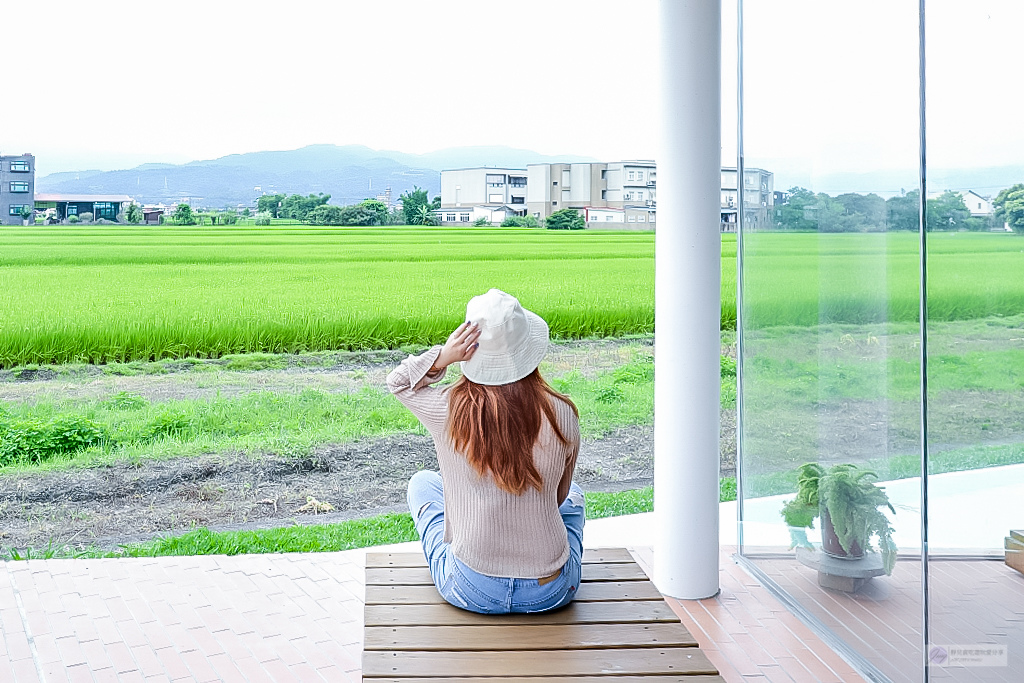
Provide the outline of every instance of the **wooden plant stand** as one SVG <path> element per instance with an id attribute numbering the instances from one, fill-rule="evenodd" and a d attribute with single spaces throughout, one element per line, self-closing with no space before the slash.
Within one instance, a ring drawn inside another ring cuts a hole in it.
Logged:
<path id="1" fill-rule="evenodd" d="M 816 570 L 818 574 L 818 582 L 821 587 L 848 593 L 855 593 L 871 578 L 884 575 L 881 557 L 876 553 L 867 553 L 861 558 L 853 559 L 835 558 L 816 548 L 813 550 L 798 546 L 795 557 L 803 564 Z"/>

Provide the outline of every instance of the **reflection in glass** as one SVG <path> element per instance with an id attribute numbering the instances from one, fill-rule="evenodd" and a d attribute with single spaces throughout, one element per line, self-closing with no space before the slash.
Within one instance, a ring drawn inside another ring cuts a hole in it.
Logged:
<path id="1" fill-rule="evenodd" d="M 928 378 L 927 419 L 929 550 L 928 575 L 929 681 L 1021 681 L 1024 669 L 1024 578 L 1003 560 L 1013 563 L 1022 544 L 1013 534 L 1024 529 L 1024 259 L 1024 236 L 1007 232 L 992 203 L 1001 204 L 1000 192 L 1024 180 L 1024 171 L 1004 168 L 1024 157 L 1024 140 L 1018 120 L 1007 111 L 1019 109 L 1021 97 L 1012 95 L 996 107 L 975 107 L 965 91 L 965 82 L 980 92 L 1001 90 L 1000 71 L 1018 58 L 1010 49 L 1024 15 L 1019 3 L 985 1 L 967 4 L 929 3 L 926 39 L 929 178 L 927 221 L 928 280 L 927 299 Z M 966 145 L 962 132 L 969 129 L 977 132 Z"/>
<path id="2" fill-rule="evenodd" d="M 792 1 L 742 4 L 743 166 L 772 172 L 775 189 L 769 222 L 753 223 L 744 211 L 741 228 L 742 278 L 739 362 L 742 380 L 740 401 L 741 553 L 747 564 L 863 671 L 880 680 L 923 680 L 920 514 L 921 428 L 918 196 L 918 5 L 875 1 L 844 5 Z"/>

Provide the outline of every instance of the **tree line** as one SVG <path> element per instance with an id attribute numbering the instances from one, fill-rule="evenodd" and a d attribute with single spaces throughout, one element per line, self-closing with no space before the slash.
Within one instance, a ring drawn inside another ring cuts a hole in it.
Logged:
<path id="1" fill-rule="evenodd" d="M 833 197 L 825 193 L 816 193 L 801 187 L 792 187 L 786 203 L 774 206 L 774 227 L 784 230 L 829 232 L 918 231 L 920 191 L 914 190 L 885 199 L 876 194 L 846 193 Z M 1005 220 L 1015 231 L 1024 233 L 1024 184 L 1018 184 L 999 193 L 993 203 L 995 210 L 992 217 L 972 216 L 960 193 L 948 191 L 926 202 L 926 224 L 929 230 L 970 231 L 985 231 L 1002 226 Z"/>
<path id="2" fill-rule="evenodd" d="M 189 204 L 179 204 L 171 216 L 171 222 L 177 225 L 205 225 L 207 221 L 211 225 L 233 225 L 237 223 L 240 217 L 245 218 L 249 217 L 251 212 L 246 208 L 240 216 L 236 211 L 229 209 L 223 211 L 211 210 L 193 210 Z M 138 223 L 142 213 L 136 207 L 137 213 L 132 217 L 126 212 L 126 221 L 130 223 Z M 160 221 L 163 223 L 163 216 Z"/>
<path id="3" fill-rule="evenodd" d="M 283 194 L 264 195 L 257 200 L 256 224 L 270 225 L 270 219 L 280 218 L 297 220 L 314 225 L 351 226 L 412 225 L 437 225 L 438 220 L 434 212 L 440 205 L 440 196 L 429 199 L 427 190 L 414 186 L 414 190 L 401 194 L 402 209 L 392 209 L 377 199 L 367 199 L 355 204 L 343 206 L 327 204 L 332 195 L 321 193 L 303 196 L 298 194 L 287 195 Z"/>

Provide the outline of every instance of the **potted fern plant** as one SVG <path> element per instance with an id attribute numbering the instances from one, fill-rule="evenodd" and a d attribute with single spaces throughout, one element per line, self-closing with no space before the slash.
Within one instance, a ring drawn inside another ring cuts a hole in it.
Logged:
<path id="1" fill-rule="evenodd" d="M 847 463 L 826 468 L 816 463 L 807 463 L 798 469 L 798 490 L 795 498 L 785 503 L 780 513 L 790 528 L 794 546 L 812 547 L 807 539 L 805 529 L 813 527 L 814 518 L 821 517 L 822 531 L 822 551 L 830 556 L 857 560 L 867 551 L 876 552 L 870 541 L 877 536 L 884 572 L 890 576 L 895 565 L 897 549 L 892 540 L 893 530 L 886 515 L 880 510 L 884 506 L 896 514 L 883 488 L 876 485 L 877 475 L 872 471 Z"/>

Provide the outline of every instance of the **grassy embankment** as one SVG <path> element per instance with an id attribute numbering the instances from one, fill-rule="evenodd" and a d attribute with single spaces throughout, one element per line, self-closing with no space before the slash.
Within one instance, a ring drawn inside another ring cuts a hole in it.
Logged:
<path id="1" fill-rule="evenodd" d="M 0 402 L 0 428 L 17 429 L 30 439 L 57 421 L 73 417 L 100 430 L 102 436 L 88 447 L 60 453 L 40 452 L 40 457 L 25 456 L 4 461 L 4 450 L 0 447 L 0 472 L 41 471 L 98 466 L 128 460 L 161 459 L 209 453 L 270 453 L 304 455 L 314 446 L 403 433 L 425 433 L 414 416 L 384 389 L 366 386 L 349 393 L 297 388 L 291 392 L 255 391 L 232 396 L 153 401 L 137 394 L 120 392 L 111 396 Z M 627 349 L 628 362 L 588 378 L 576 369 L 560 374 L 545 363 L 541 367 L 556 388 L 570 395 L 580 410 L 582 437 L 595 439 L 623 426 L 650 424 L 653 417 L 653 359 L 649 347 L 636 346 Z M 734 378 L 727 366 L 723 379 L 723 392 L 727 405 L 735 403 Z M 211 375 L 204 368 L 220 367 L 198 362 L 191 365 L 201 378 Z M 157 372 L 160 364 L 134 364 Z M 458 370 L 451 370 L 447 382 L 456 379 Z M 355 379 L 364 371 L 347 371 Z M 124 367 L 110 366 L 118 372 L 126 371 Z M 231 371 L 217 370 L 230 376 Z"/>
<path id="2" fill-rule="evenodd" d="M 367 386 L 349 393 L 307 389 L 285 392 L 253 391 L 232 396 L 152 401 L 138 394 L 120 392 L 109 396 L 0 402 L 0 474 L 41 471 L 52 471 L 216 453 L 269 453 L 303 456 L 316 446 L 405 433 L 426 434 L 413 415 L 383 389 Z M 621 427 L 652 424 L 654 361 L 648 346 L 626 347 L 627 362 L 589 377 L 574 368 L 561 374 L 544 361 L 541 368 L 554 386 L 571 397 L 580 411 L 582 438 L 599 438 Z M 55 425 L 69 432 L 71 424 L 85 425 L 99 435 L 93 443 L 63 449 L 46 432 Z M 724 409 L 735 408 L 735 363 L 722 357 L 722 396 Z M 192 366 L 200 379 L 210 376 L 211 364 L 197 362 Z M 134 364 L 134 368 L 146 368 L 155 373 L 162 364 Z M 17 439 L 24 448 L 18 452 L 6 447 Z M 451 370 L 446 383 L 458 378 L 457 369 Z M 366 374 L 361 370 L 347 372 L 354 377 Z M 219 370 L 221 375 L 232 375 L 232 371 Z M 121 373 L 126 368 L 110 366 Z"/>
<path id="3" fill-rule="evenodd" d="M 137 395 L 118 394 L 110 398 L 55 402 L 9 403 L 5 418 L 9 424 L 37 424 L 75 414 L 100 426 L 109 437 L 94 446 L 37 463 L 21 462 L 0 469 L 0 473 L 55 470 L 94 466 L 126 459 L 135 460 L 224 451 L 262 451 L 306 453 L 313 444 L 401 432 L 421 431 L 412 416 L 393 399 L 379 390 L 365 389 L 355 394 L 332 394 L 316 391 L 287 394 L 256 393 L 229 399 L 150 402 Z M 115 552 L 65 548 L 8 549 L 3 555 L 9 559 L 49 557 L 96 557 L 327 551 L 412 540 L 416 538 L 409 515 L 393 514 L 327 525 L 233 532 L 213 532 L 203 528 L 185 533 L 125 547 Z M 576 369 L 561 376 L 551 373 L 554 386 L 572 396 L 580 410 L 583 437 L 599 436 L 619 426 L 650 423 L 653 413 L 653 360 L 648 347 L 633 347 L 628 363 L 588 379 Z M 588 517 L 594 518 L 651 511 L 653 491 L 649 488 L 615 493 L 588 494 Z M 727 406 L 735 403 L 733 364 L 723 359 L 723 396 Z M 725 478 L 721 486 L 721 500 L 735 500 L 735 479 Z M 134 363 L 135 371 L 160 365 Z"/>

